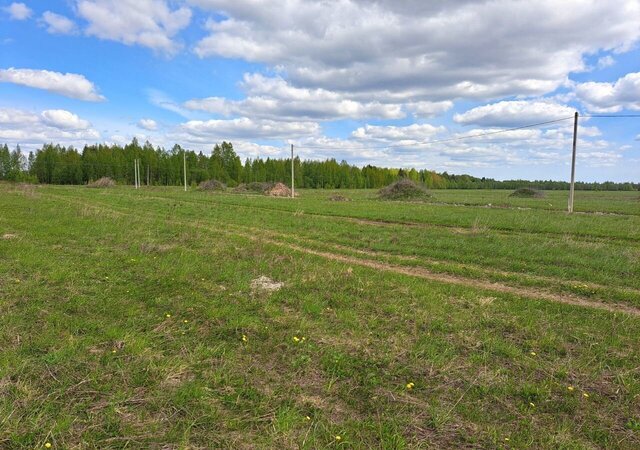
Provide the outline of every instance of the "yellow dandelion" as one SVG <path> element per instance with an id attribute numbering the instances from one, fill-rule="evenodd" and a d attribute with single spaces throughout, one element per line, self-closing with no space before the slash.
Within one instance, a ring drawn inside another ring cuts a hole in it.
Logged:
<path id="1" fill-rule="evenodd" d="M 184 318 L 183 323 L 188 323 L 188 321 L 189 320 L 185 319 Z"/>
<path id="2" fill-rule="evenodd" d="M 247 336 L 243 334 L 242 336 L 242 340 L 243 342 L 247 342 L 248 340 Z"/>
<path id="3" fill-rule="evenodd" d="M 307 338 L 303 336 L 301 339 L 301 342 L 304 342 L 306 339 Z"/>
<path id="4" fill-rule="evenodd" d="M 168 313 L 164 316 L 166 316 L 166 318 L 170 318 L 171 316 L 172 315 Z"/>
<path id="5" fill-rule="evenodd" d="M 412 388 L 416 385 L 412 382 L 410 382 L 406 384 L 406 388 L 409 390 L 414 389 Z"/>
<path id="6" fill-rule="evenodd" d="M 335 438 L 336 441 L 341 441 L 342 439 L 343 438 L 339 435 L 336 435 Z"/>
<path id="7" fill-rule="evenodd" d="M 116 353 L 118 351 L 114 349 L 113 348 L 112 353 Z"/>
<path id="8" fill-rule="evenodd" d="M 583 397 L 588 398 L 589 398 L 589 394 L 585 392 L 583 393 Z"/>
<path id="9" fill-rule="evenodd" d="M 305 418 L 308 422 L 309 421 L 311 420 L 310 416 L 305 416 Z"/>
<path id="10" fill-rule="evenodd" d="M 511 440 L 507 437 L 505 437 L 504 440 L 505 441 L 507 442 Z"/>
<path id="11" fill-rule="evenodd" d="M 298 343 L 300 340 L 297 336 L 293 336 L 293 338 L 292 338 L 294 342 Z"/>
<path id="12" fill-rule="evenodd" d="M 535 407 L 535 404 L 533 402 L 529 402 L 529 404 L 531 407 Z"/>
<path id="13" fill-rule="evenodd" d="M 51 448 L 52 446 L 53 445 L 49 442 L 46 442 L 44 445 L 45 448 Z"/>
<path id="14" fill-rule="evenodd" d="M 530 353 L 531 356 L 535 356 L 538 354 L 536 352 L 532 351 Z"/>
<path id="15" fill-rule="evenodd" d="M 570 391 L 574 391 L 575 388 L 573 386 L 569 386 L 566 388 Z"/>

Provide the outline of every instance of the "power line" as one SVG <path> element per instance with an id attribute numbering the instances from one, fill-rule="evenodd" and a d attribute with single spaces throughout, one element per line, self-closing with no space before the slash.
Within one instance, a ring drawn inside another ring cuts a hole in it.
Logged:
<path id="1" fill-rule="evenodd" d="M 411 144 L 399 144 L 377 145 L 366 145 L 358 147 L 336 147 L 340 150 L 354 150 L 378 148 L 382 149 L 386 148 L 411 147 L 463 140 L 510 132 L 560 122 L 574 118 L 571 116 L 562 118 L 548 121 L 529 124 L 526 125 L 499 130 L 451 138 L 419 142 Z M 299 145 L 298 143 L 297 147 L 305 149 L 325 149 L 329 146 L 305 145 Z"/>
<path id="2" fill-rule="evenodd" d="M 594 114 L 592 115 L 583 115 L 580 117 L 593 118 L 640 118 L 640 114 L 620 114 L 616 115 L 612 114 Z"/>

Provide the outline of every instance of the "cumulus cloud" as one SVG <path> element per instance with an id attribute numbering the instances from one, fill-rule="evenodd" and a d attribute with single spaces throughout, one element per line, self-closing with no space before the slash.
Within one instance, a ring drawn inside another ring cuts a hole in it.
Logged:
<path id="1" fill-rule="evenodd" d="M 64 16 L 54 13 L 50 11 L 47 11 L 42 14 L 41 22 L 47 26 L 47 32 L 51 34 L 72 34 L 76 32 L 76 26 L 74 22 L 68 18 Z"/>
<path id="2" fill-rule="evenodd" d="M 106 100 L 103 96 L 99 94 L 94 84 L 88 80 L 82 75 L 70 73 L 62 73 L 45 70 L 23 69 L 10 68 L 8 69 L 0 69 L 0 82 L 8 82 L 21 85 L 45 90 L 59 94 L 68 97 L 88 101 L 98 102 Z"/>
<path id="3" fill-rule="evenodd" d="M 629 73 L 614 82 L 587 82 L 576 85 L 575 90 L 576 97 L 591 111 L 598 112 L 618 112 L 625 109 L 634 110 L 640 110 L 640 72 Z"/>
<path id="4" fill-rule="evenodd" d="M 80 146 L 87 142 L 94 142 L 100 138 L 100 133 L 91 127 L 89 122 L 66 110 L 45 110 L 39 114 L 20 109 L 8 108 L 0 108 L 0 140 L 12 144 L 28 144 L 39 145 L 49 142 Z"/>
<path id="5" fill-rule="evenodd" d="M 432 137 L 437 134 L 446 131 L 446 128 L 442 126 L 437 127 L 429 124 L 414 124 L 407 126 L 376 126 L 367 124 L 363 127 L 358 128 L 351 134 L 356 139 L 379 140 L 387 141 L 400 144 L 420 142 Z"/>
<path id="6" fill-rule="evenodd" d="M 457 98 L 488 99 L 514 95 L 538 95 L 550 92 L 564 84 L 571 72 L 588 70 L 583 56 L 599 51 L 627 51 L 640 39 L 640 4 L 635 0 L 620 1 L 613 9 L 608 3 L 583 0 L 562 3 L 552 0 L 543 0 L 535 3 L 509 0 L 448 2 L 405 2 L 358 0 L 318 2 L 310 0 L 290 0 L 274 8 L 264 8 L 255 2 L 220 0 L 191 0 L 192 4 L 217 12 L 223 19 L 208 20 L 206 28 L 210 34 L 198 42 L 193 51 L 200 57 L 224 57 L 264 63 L 283 70 L 292 84 L 298 87 L 319 88 L 336 92 L 363 93 L 380 101 L 385 95 L 413 100 L 443 101 Z M 593 25 L 602 23 L 616 23 L 615 27 Z"/>
<path id="7" fill-rule="evenodd" d="M 226 120 L 210 120 L 204 121 L 194 120 L 183 123 L 179 126 L 175 136 L 178 141 L 182 141 L 198 143 L 215 142 L 224 139 L 263 140 L 283 140 L 291 138 L 305 137 L 319 133 L 319 124 L 312 122 L 280 122 L 268 120 L 256 120 L 243 117 Z"/>
<path id="8" fill-rule="evenodd" d="M 190 8 L 182 7 L 172 10 L 166 0 L 77 0 L 77 14 L 87 21 L 88 25 L 85 31 L 89 35 L 108 40 L 112 40 L 129 45 L 140 45 L 168 55 L 173 55 L 180 49 L 181 45 L 174 41 L 175 35 L 190 23 L 192 14 Z"/>
<path id="9" fill-rule="evenodd" d="M 32 16 L 32 10 L 23 3 L 15 2 L 4 8 L 3 8 L 9 15 L 12 20 L 25 20 Z"/>
<path id="10" fill-rule="evenodd" d="M 444 101 L 434 102 L 428 101 L 410 102 L 406 104 L 406 109 L 413 113 L 417 117 L 424 118 L 428 118 L 437 116 L 449 110 L 453 107 L 453 102 L 448 100 Z"/>
<path id="11" fill-rule="evenodd" d="M 246 74 L 241 85 L 247 92 L 248 97 L 242 100 L 234 101 L 219 97 L 211 97 L 200 99 L 193 99 L 185 102 L 184 106 L 191 110 L 199 110 L 224 115 L 247 115 L 265 118 L 276 118 L 280 120 L 335 120 L 345 118 L 371 118 L 394 119 L 401 118 L 406 115 L 400 104 L 385 104 L 378 102 L 362 102 L 350 99 L 343 94 L 320 89 L 296 88 L 280 77 L 268 77 L 258 74 Z"/>
<path id="12" fill-rule="evenodd" d="M 157 122 L 155 120 L 151 119 L 141 119 L 138 123 L 139 127 L 149 131 L 152 131 L 157 130 L 158 126 Z"/>
<path id="13" fill-rule="evenodd" d="M 572 117 L 574 115 L 575 109 L 555 103 L 543 101 L 503 101 L 474 108 L 463 113 L 454 115 L 454 121 L 461 124 L 471 124 L 488 127 L 513 127 L 528 124 L 555 120 Z"/>
<path id="14" fill-rule="evenodd" d="M 87 121 L 80 118 L 75 114 L 65 110 L 55 109 L 57 110 L 46 110 L 41 113 L 43 123 L 52 127 L 64 130 L 88 130 L 92 125 Z"/>

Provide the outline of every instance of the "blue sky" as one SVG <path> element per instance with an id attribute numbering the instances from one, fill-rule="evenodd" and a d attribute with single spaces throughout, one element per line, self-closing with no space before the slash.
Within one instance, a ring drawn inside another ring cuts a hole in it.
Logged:
<path id="1" fill-rule="evenodd" d="M 288 143 L 294 143 L 302 158 L 334 158 L 358 164 L 424 168 L 498 178 L 568 179 L 571 144 L 571 120 L 562 121 L 546 126 L 480 137 L 468 136 L 571 116 L 576 110 L 583 114 L 640 114 L 640 1 L 472 1 L 366 0 L 261 2 L 257 0 L 74 0 L 0 2 L 0 141 L 32 151 L 48 141 L 78 147 L 94 142 L 126 143 L 134 136 L 168 148 L 175 143 L 208 153 L 216 142 L 230 140 L 242 157 L 286 156 Z M 640 181 L 640 119 L 587 118 L 580 120 L 577 179 L 584 180 Z"/>

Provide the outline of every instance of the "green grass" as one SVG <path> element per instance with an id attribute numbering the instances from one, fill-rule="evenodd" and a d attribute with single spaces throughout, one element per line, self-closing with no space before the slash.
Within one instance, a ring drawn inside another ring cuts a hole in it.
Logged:
<path id="1" fill-rule="evenodd" d="M 0 184 L 0 448 L 42 448 L 47 441 L 55 448 L 527 448 L 637 448 L 640 444 L 640 316 L 600 309 L 601 305 L 640 309 L 640 222 L 637 193 L 577 193 L 576 209 L 592 213 L 571 215 L 535 202 L 557 203 L 567 193 L 547 192 L 545 199 L 508 199 L 509 191 L 435 191 L 430 203 L 379 202 L 372 191 L 348 191 L 351 202 L 329 202 L 329 192 L 305 191 L 295 200 L 233 194 L 216 194 L 165 188 L 92 190 L 79 187 L 39 187 L 34 190 Z M 453 277 L 462 283 L 446 283 L 361 265 L 366 261 Z M 251 292 L 251 280 L 263 275 L 286 284 L 275 293 Z M 580 299 L 587 306 L 573 306 L 537 298 L 535 292 Z M 526 290 L 527 296 L 477 286 L 486 281 Z M 343 262 L 319 254 L 348 258 Z"/>

